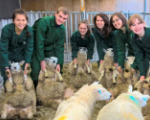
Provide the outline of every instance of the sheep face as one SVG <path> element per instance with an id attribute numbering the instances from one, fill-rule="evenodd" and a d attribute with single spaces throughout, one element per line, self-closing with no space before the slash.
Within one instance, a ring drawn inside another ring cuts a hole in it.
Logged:
<path id="1" fill-rule="evenodd" d="M 147 102 L 150 97 L 149 95 L 144 95 L 137 91 L 133 91 L 131 94 L 139 103 L 141 107 L 142 107 L 146 106 Z"/>
<path id="2" fill-rule="evenodd" d="M 87 53 L 87 49 L 84 47 L 80 47 L 79 49 L 79 53 L 82 54 L 86 55 Z"/>
<path id="3" fill-rule="evenodd" d="M 11 67 L 10 70 L 11 68 L 11 72 L 15 74 L 15 73 L 19 73 L 20 72 L 22 68 L 21 67 L 24 63 L 26 61 L 21 61 L 20 63 L 16 62 L 14 62 L 10 63 Z"/>
<path id="4" fill-rule="evenodd" d="M 56 57 L 51 57 L 49 58 L 45 58 L 45 63 L 46 61 L 47 66 L 55 68 L 56 65 L 58 60 Z"/>
<path id="5" fill-rule="evenodd" d="M 125 72 L 130 72 L 131 70 L 131 66 L 134 61 L 135 57 L 131 56 L 126 58 L 125 67 Z"/>
<path id="6" fill-rule="evenodd" d="M 113 57 L 114 56 L 113 49 L 112 48 L 108 48 L 106 51 L 104 48 L 105 55 L 109 57 Z"/>
<path id="7" fill-rule="evenodd" d="M 110 92 L 108 92 L 102 85 L 96 84 L 98 85 L 95 84 L 93 85 L 92 85 L 95 89 L 94 90 L 96 94 L 96 97 L 98 101 L 107 100 L 109 100 L 111 97 L 112 96 Z"/>

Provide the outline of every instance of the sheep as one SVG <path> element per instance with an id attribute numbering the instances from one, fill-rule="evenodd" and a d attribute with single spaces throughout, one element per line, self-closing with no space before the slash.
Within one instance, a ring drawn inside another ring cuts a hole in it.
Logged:
<path id="1" fill-rule="evenodd" d="M 91 84 L 92 82 L 97 80 L 97 76 L 93 70 L 92 71 L 92 66 L 91 64 L 87 65 L 85 62 L 87 61 L 87 54 L 85 49 L 83 48 L 82 48 L 78 51 L 77 58 L 78 63 L 76 64 L 73 63 L 73 61 L 69 64 L 70 80 L 69 84 L 76 88 L 77 89 L 81 88 L 83 85 L 87 84 Z"/>
<path id="2" fill-rule="evenodd" d="M 132 93 L 132 87 L 130 84 L 129 88 L 128 93 L 124 93 L 118 96 L 117 99 L 114 100 L 110 103 L 103 107 L 100 111 L 98 115 L 97 120 L 144 120 L 141 110 L 141 108 L 145 106 L 147 103 L 147 101 L 150 97 L 149 95 L 144 95 L 137 91 L 133 91 Z"/>
<path id="3" fill-rule="evenodd" d="M 32 119 L 33 115 L 36 114 L 36 97 L 34 87 L 32 80 L 30 76 L 25 76 L 21 66 L 24 62 L 24 61 L 19 62 L 21 63 L 16 62 L 11 63 L 11 70 L 10 68 L 11 74 L 11 80 L 10 82 L 10 78 L 6 81 L 5 85 L 6 91 L 5 96 L 2 101 L 1 116 L 2 119 L 11 118 L 17 115 L 21 118 L 26 119 Z"/>
<path id="4" fill-rule="evenodd" d="M 62 102 L 59 106 L 56 112 L 54 120 L 65 120 L 90 120 L 92 111 L 93 111 L 94 106 L 96 101 L 98 101 L 109 100 L 111 97 L 111 95 L 102 85 L 95 83 L 91 85 L 85 85 L 81 88 L 71 97 L 65 101 Z"/>
<path id="5" fill-rule="evenodd" d="M 125 83 L 126 82 L 130 85 L 134 86 L 137 81 L 138 81 L 138 77 L 139 77 L 138 71 L 137 71 L 133 73 L 132 70 L 131 66 L 134 61 L 135 57 L 133 56 L 128 56 L 126 59 L 125 65 L 124 68 L 125 66 L 124 70 L 123 75 L 125 79 Z"/>
<path id="6" fill-rule="evenodd" d="M 70 97 L 65 95 L 69 93 L 67 92 L 71 92 L 72 93 L 71 96 L 73 93 L 73 90 L 69 88 L 68 89 L 66 85 L 62 80 L 61 74 L 60 76 L 57 75 L 61 73 L 56 73 L 55 71 L 56 61 L 52 59 L 55 57 L 52 58 L 47 58 L 45 59 L 46 65 L 46 72 L 40 71 L 38 84 L 36 90 L 37 97 L 38 101 L 42 103 L 42 105 L 51 107 L 55 109 L 57 109 L 57 108 L 59 104 L 64 98 L 65 97 Z M 51 62 L 52 61 L 54 62 Z"/>
<path id="7" fill-rule="evenodd" d="M 100 82 L 102 78 L 105 79 L 106 88 L 110 88 L 113 87 L 113 86 L 116 82 L 114 78 L 113 79 L 114 73 L 114 69 L 115 69 L 113 65 L 114 64 L 114 60 L 113 55 L 114 57 L 113 49 L 112 48 L 108 48 L 107 50 L 104 49 L 105 54 L 103 63 L 101 63 L 99 68 L 100 76 L 98 79 Z"/>

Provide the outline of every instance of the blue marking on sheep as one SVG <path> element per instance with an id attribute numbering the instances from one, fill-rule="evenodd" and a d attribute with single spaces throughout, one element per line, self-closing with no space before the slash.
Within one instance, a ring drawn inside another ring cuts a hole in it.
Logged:
<path id="1" fill-rule="evenodd" d="M 133 96 L 129 96 L 129 99 L 133 101 L 137 104 L 139 104 L 138 100 L 134 97 Z"/>
<path id="2" fill-rule="evenodd" d="M 97 91 L 101 94 L 102 93 L 101 90 L 99 90 Z"/>
<path id="3" fill-rule="evenodd" d="M 142 99 L 145 100 L 147 103 L 147 99 L 145 98 Z"/>

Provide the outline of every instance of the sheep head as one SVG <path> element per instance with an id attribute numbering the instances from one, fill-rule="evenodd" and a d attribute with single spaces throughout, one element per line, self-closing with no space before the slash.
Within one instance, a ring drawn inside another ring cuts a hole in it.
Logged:
<path id="1" fill-rule="evenodd" d="M 94 93 L 97 100 L 97 101 L 108 100 L 110 99 L 112 95 L 111 94 L 111 93 L 106 90 L 101 84 L 98 84 L 98 82 L 96 83 L 92 83 L 94 84 L 90 85 L 90 87 Z"/>
<path id="2" fill-rule="evenodd" d="M 105 58 L 104 59 L 107 57 L 113 57 L 114 55 L 113 49 L 111 48 L 106 49 L 108 50 L 103 49 L 103 50 L 105 54 Z"/>

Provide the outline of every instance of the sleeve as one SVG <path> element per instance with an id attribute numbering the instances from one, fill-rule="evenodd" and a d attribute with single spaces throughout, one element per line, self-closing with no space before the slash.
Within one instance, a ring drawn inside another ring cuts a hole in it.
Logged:
<path id="1" fill-rule="evenodd" d="M 115 33 L 112 33 L 112 41 L 114 53 L 114 62 L 117 63 L 118 61 L 118 49 L 117 42 L 115 37 Z"/>
<path id="2" fill-rule="evenodd" d="M 93 33 L 89 38 L 89 42 L 87 48 L 88 52 L 87 55 L 87 59 L 92 59 L 94 51 L 94 38 Z"/>
<path id="3" fill-rule="evenodd" d="M 30 63 L 31 61 L 31 59 L 33 51 L 33 31 L 31 27 L 30 29 L 32 30 L 29 30 L 29 31 L 31 35 L 28 37 L 26 46 L 25 51 L 25 59 L 26 63 Z"/>
<path id="4" fill-rule="evenodd" d="M 34 37 L 36 45 L 35 47 L 36 49 L 36 53 L 38 61 L 40 61 L 44 60 L 44 45 L 45 37 L 45 33 L 47 29 L 46 21 L 43 20 L 45 19 L 41 19 L 37 21 L 36 22 L 33 27 L 33 30 L 34 28 L 36 32 L 35 35 L 35 39 Z"/>
<path id="5" fill-rule="evenodd" d="M 55 43 L 55 54 L 58 59 L 57 65 L 58 64 L 63 64 L 63 62 L 62 62 L 64 59 L 64 48 L 65 34 L 65 27 L 62 33 L 61 34 L 61 38 L 60 36 L 59 41 L 58 39 Z M 63 60 L 62 61 L 62 59 L 63 59 Z"/>
<path id="6" fill-rule="evenodd" d="M 131 40 L 131 44 L 133 49 L 134 55 L 135 53 L 135 58 L 138 65 L 139 71 L 140 69 L 140 74 L 141 76 L 145 76 L 146 75 L 146 71 L 144 65 L 145 67 L 144 61 L 144 57 L 143 50 L 139 47 L 138 46 L 135 40 Z"/>
<path id="7" fill-rule="evenodd" d="M 72 55 L 73 59 L 76 58 L 77 58 L 77 54 L 78 50 L 77 41 L 75 35 L 73 34 L 70 39 L 71 43 Z"/>
<path id="8" fill-rule="evenodd" d="M 9 45 L 9 39 L 12 39 L 10 38 L 9 37 L 9 31 L 8 30 L 3 28 L 2 31 L 1 35 L 0 48 L 0 60 L 1 66 L 7 67 L 8 65 L 9 67 L 9 58 L 8 57 L 9 53 L 8 49 Z"/>
<path id="9" fill-rule="evenodd" d="M 117 37 L 117 34 L 115 34 L 116 42 L 117 40 L 118 54 L 118 61 L 119 67 L 120 65 L 123 69 L 124 68 L 125 58 L 125 44 L 121 39 Z"/>

